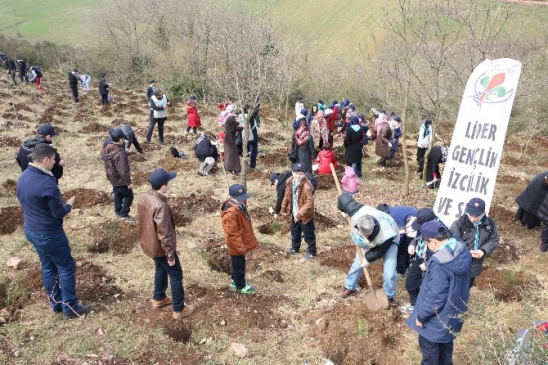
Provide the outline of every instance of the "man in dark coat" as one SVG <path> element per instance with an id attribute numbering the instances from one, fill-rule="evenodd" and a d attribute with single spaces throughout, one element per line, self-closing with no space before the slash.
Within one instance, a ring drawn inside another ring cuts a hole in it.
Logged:
<path id="1" fill-rule="evenodd" d="M 79 103 L 78 92 L 78 85 L 79 81 L 78 80 L 78 71 L 75 67 L 72 72 L 70 72 L 68 76 L 69 78 L 69 87 L 71 88 L 73 101 L 77 103 L 78 101 Z"/>
<path id="2" fill-rule="evenodd" d="M 218 161 L 219 157 L 218 151 L 216 145 L 214 145 L 204 132 L 199 138 L 196 143 L 195 150 L 195 154 L 199 161 L 202 162 L 208 157 L 212 157 L 216 161 Z"/>
<path id="3" fill-rule="evenodd" d="M 448 155 L 448 147 L 433 146 L 430 151 L 427 161 L 426 168 L 426 177 L 427 187 L 431 189 L 438 188 L 440 183 L 441 175 L 439 167 L 439 164 L 446 162 Z M 422 172 L 421 177 L 422 179 Z"/>
<path id="4" fill-rule="evenodd" d="M 472 263 L 470 283 L 471 288 L 475 280 L 481 273 L 484 259 L 486 255 L 490 255 L 498 247 L 499 239 L 496 223 L 485 214 L 485 202 L 479 198 L 473 198 L 467 203 L 464 214 L 451 225 L 450 230 L 458 236 L 467 246 L 472 256 Z"/>
<path id="5" fill-rule="evenodd" d="M 17 60 L 19 71 L 19 76 L 22 84 L 24 82 L 28 83 L 28 80 L 26 74 L 27 70 L 27 66 L 24 60 L 20 59 L 18 60 Z"/>
<path id="6" fill-rule="evenodd" d="M 104 107 L 108 106 L 109 102 L 108 99 L 109 89 L 110 85 L 106 82 L 105 76 L 106 75 L 102 74 L 99 83 L 99 92 L 101 96 L 101 105 Z"/>
<path id="7" fill-rule="evenodd" d="M 518 204 L 519 208 L 514 219 L 518 220 L 529 229 L 531 229 L 539 225 L 543 221 L 543 226 L 539 243 L 539 248 L 541 252 L 546 252 L 548 249 L 548 170 L 546 170 L 534 177 L 525 189 L 515 200 Z"/>
<path id="8" fill-rule="evenodd" d="M 16 72 L 16 66 L 15 62 L 11 59 L 5 58 L 4 61 L 6 65 L 7 72 L 10 76 L 12 80 L 12 85 L 15 86 L 16 84 L 15 78 Z"/>
<path id="9" fill-rule="evenodd" d="M 34 147 L 40 143 L 52 144 L 52 139 L 54 135 L 58 135 L 57 131 L 49 124 L 43 124 L 38 127 L 37 133 L 39 135 L 26 140 L 19 149 L 18 154 L 16 158 L 17 162 L 20 167 L 22 172 L 26 170 L 30 161 L 29 157 L 31 154 Z M 59 153 L 55 150 L 55 162 L 51 170 L 52 173 L 56 180 L 57 184 L 59 180 L 63 175 L 63 161 L 60 157 Z"/>
<path id="10" fill-rule="evenodd" d="M 362 151 L 364 136 L 364 132 L 363 128 L 359 123 L 359 119 L 356 115 L 350 118 L 350 123 L 346 129 L 346 134 L 344 139 L 345 153 L 345 162 L 350 166 L 352 166 L 358 178 L 362 177 L 361 165 L 362 163 Z"/>

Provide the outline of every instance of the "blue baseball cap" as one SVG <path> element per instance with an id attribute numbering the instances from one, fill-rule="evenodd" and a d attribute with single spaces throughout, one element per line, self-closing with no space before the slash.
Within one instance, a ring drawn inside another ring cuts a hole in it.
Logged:
<path id="1" fill-rule="evenodd" d="M 229 195 L 233 198 L 241 202 L 242 202 L 248 199 L 249 197 L 246 190 L 244 186 L 240 184 L 234 184 L 229 187 Z"/>
<path id="2" fill-rule="evenodd" d="M 421 228 L 425 223 L 436 219 L 437 217 L 434 211 L 430 208 L 421 208 L 421 209 L 417 211 L 416 218 L 413 222 L 411 226 L 413 230 L 417 231 L 421 230 L 422 233 L 422 228 Z"/>
<path id="3" fill-rule="evenodd" d="M 148 181 L 154 186 L 159 187 L 167 184 L 170 180 L 174 179 L 177 175 L 177 173 L 173 171 L 169 172 L 164 169 L 157 169 L 153 171 L 149 174 L 149 176 Z"/>
<path id="4" fill-rule="evenodd" d="M 55 130 L 51 124 L 41 124 L 38 128 L 37 130 L 39 134 L 43 136 L 52 135 L 58 135 L 58 134 Z"/>
<path id="5" fill-rule="evenodd" d="M 292 171 L 305 171 L 305 168 L 303 164 L 301 163 L 294 163 L 292 167 Z"/>
<path id="6" fill-rule="evenodd" d="M 439 237 L 442 234 L 447 232 L 447 229 L 443 223 L 439 221 L 435 220 L 424 223 L 421 228 L 421 235 L 423 239 L 430 239 Z"/>

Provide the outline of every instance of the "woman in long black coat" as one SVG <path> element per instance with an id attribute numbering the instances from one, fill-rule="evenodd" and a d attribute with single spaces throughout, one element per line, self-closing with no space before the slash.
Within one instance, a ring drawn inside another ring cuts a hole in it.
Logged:
<path id="1" fill-rule="evenodd" d="M 548 170 L 546 170 L 534 177 L 523 192 L 515 199 L 519 207 L 515 217 L 518 220 L 529 229 L 531 229 L 543 223 L 539 244 L 539 250 L 545 253 L 548 249 Z"/>
<path id="2" fill-rule="evenodd" d="M 312 164 L 311 160 L 316 158 L 317 156 L 312 135 L 311 135 L 306 122 L 306 118 L 302 117 L 299 121 L 299 126 L 293 134 L 292 139 L 292 147 L 297 153 L 297 163 L 302 163 L 305 168 L 305 172 L 312 173 Z"/>
<path id="3" fill-rule="evenodd" d="M 356 115 L 350 118 L 350 124 L 347 126 L 344 140 L 345 152 L 345 161 L 348 166 L 352 166 L 356 174 L 360 179 L 362 176 L 361 168 L 362 158 L 362 149 L 364 137 L 364 131 L 363 127 L 359 123 L 359 119 Z"/>

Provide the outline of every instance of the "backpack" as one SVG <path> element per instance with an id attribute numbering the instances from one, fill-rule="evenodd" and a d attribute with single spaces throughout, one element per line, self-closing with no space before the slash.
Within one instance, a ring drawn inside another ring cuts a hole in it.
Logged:
<path id="1" fill-rule="evenodd" d="M 215 167 L 215 161 L 212 157 L 208 157 L 204 160 L 205 161 L 200 163 L 198 170 L 199 175 L 204 176 L 208 176 L 211 172 L 215 172 L 211 170 Z"/>

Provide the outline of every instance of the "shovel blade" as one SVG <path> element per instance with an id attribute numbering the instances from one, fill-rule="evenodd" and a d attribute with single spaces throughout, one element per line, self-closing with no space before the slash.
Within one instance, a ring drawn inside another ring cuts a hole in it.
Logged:
<path id="1" fill-rule="evenodd" d="M 365 303 L 368 310 L 373 311 L 377 311 L 383 309 L 388 309 L 388 299 L 383 290 L 378 289 L 374 291 L 370 290 L 364 294 L 364 299 Z"/>

